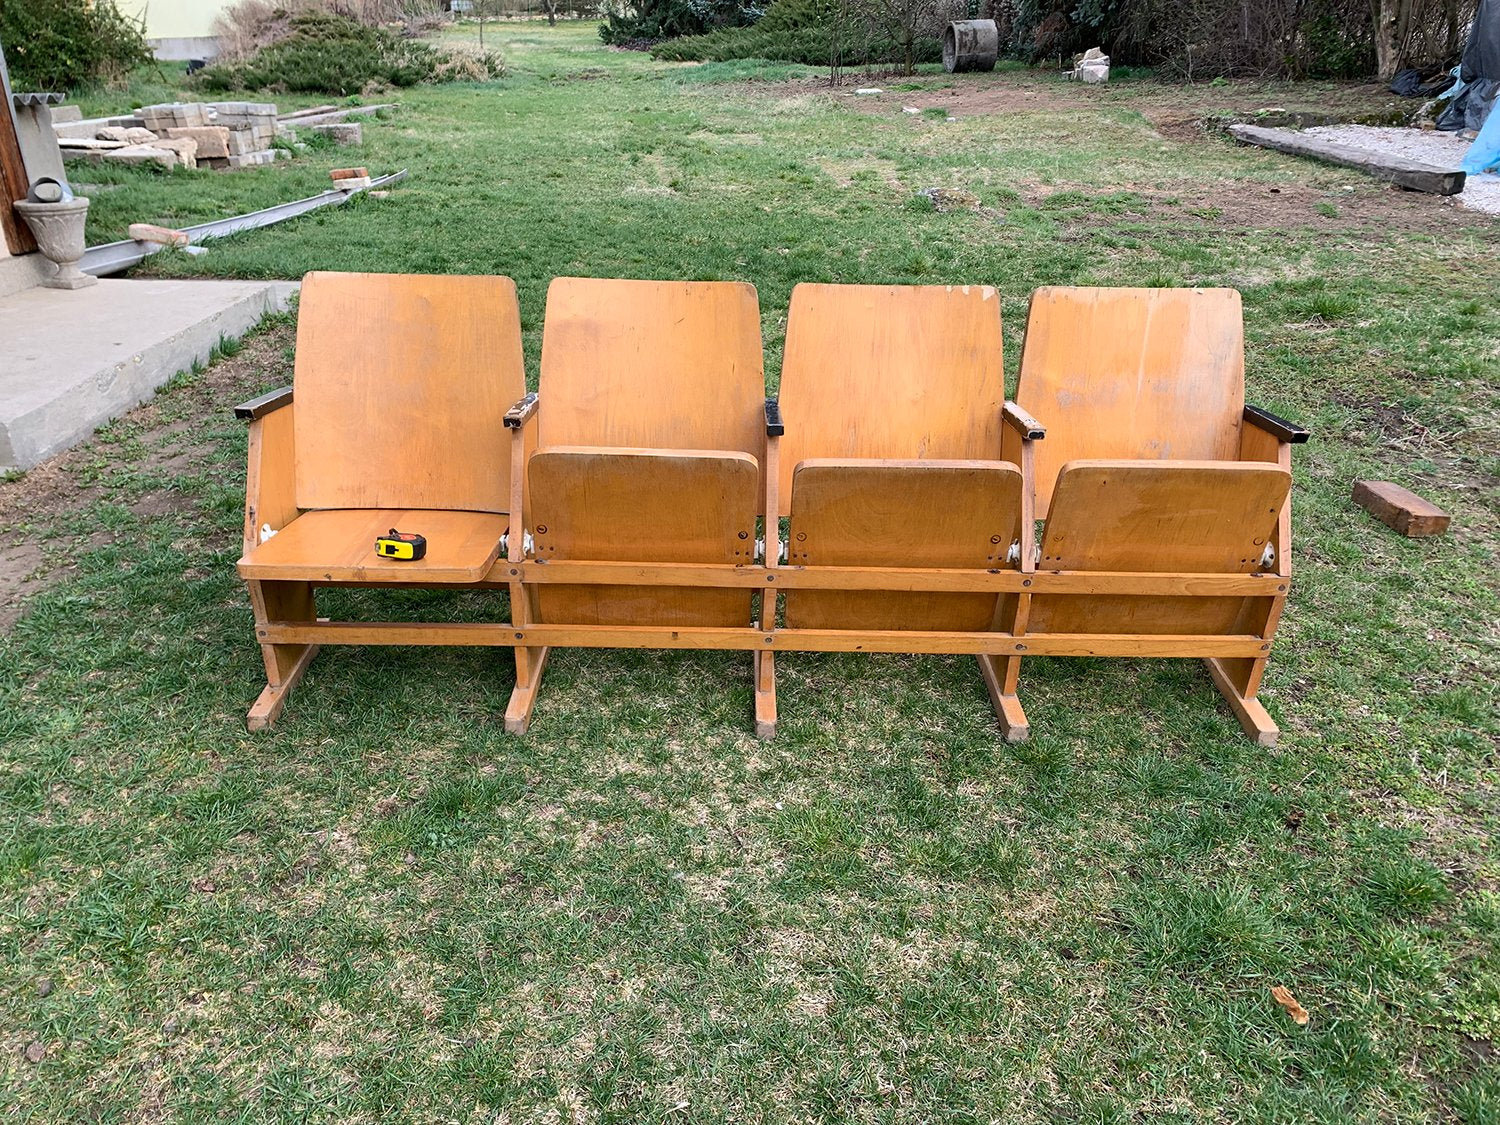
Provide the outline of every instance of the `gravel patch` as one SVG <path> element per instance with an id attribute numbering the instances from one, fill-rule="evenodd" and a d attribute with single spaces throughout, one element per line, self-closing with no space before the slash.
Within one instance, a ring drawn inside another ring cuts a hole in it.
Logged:
<path id="1" fill-rule="evenodd" d="M 1306 134 L 1384 154 L 1396 155 L 1446 168 L 1458 168 L 1471 143 L 1452 133 L 1400 127 L 1338 125 L 1305 129 Z M 1467 208 L 1491 214 L 1500 214 L 1500 174 L 1468 175 L 1464 191 L 1454 198 Z"/>

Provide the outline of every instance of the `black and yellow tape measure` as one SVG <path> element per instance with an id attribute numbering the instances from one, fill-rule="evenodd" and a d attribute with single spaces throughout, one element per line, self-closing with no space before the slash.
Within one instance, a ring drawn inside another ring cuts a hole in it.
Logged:
<path id="1" fill-rule="evenodd" d="M 405 561 L 421 560 L 425 556 L 426 541 L 423 536 L 413 533 L 403 533 L 393 528 L 388 535 L 378 537 L 375 542 L 376 553 L 381 557 Z"/>

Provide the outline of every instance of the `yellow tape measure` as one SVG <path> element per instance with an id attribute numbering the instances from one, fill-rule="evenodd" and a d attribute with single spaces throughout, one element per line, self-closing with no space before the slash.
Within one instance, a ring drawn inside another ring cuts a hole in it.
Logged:
<path id="1" fill-rule="evenodd" d="M 426 549 L 426 541 L 423 536 L 413 533 L 403 533 L 393 528 L 388 535 L 378 537 L 375 542 L 376 552 L 380 557 L 404 561 L 413 561 L 423 559 Z"/>

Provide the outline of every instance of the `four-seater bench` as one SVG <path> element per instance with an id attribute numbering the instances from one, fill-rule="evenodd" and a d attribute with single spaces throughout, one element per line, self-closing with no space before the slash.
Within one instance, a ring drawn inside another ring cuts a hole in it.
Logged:
<path id="1" fill-rule="evenodd" d="M 1256 696 L 1290 584 L 1290 447 L 1308 433 L 1243 402 L 1242 310 L 1234 290 L 1051 288 L 1032 296 L 1015 403 L 1005 401 L 999 294 L 987 286 L 798 285 L 791 298 L 779 396 L 766 398 L 758 301 L 749 284 L 557 278 L 548 291 L 538 394 L 526 394 L 515 286 L 506 278 L 312 274 L 303 283 L 294 386 L 238 408 L 252 425 L 242 561 L 268 677 L 248 723 L 268 726 L 321 644 L 461 644 L 514 648 L 517 673 L 504 727 L 523 734 L 537 704 L 549 650 L 560 647 L 733 649 L 751 652 L 756 734 L 775 734 L 777 653 L 807 651 L 974 654 L 1006 738 L 1025 739 L 1030 729 L 1017 694 L 1023 657 L 1088 655 L 1202 658 L 1241 724 L 1260 744 L 1273 745 L 1278 731 Z M 316 616 L 315 590 L 336 585 L 494 590 L 492 622 L 332 622 Z M 393 527 L 425 536 L 427 556 L 416 562 L 377 557 L 373 540 Z"/>

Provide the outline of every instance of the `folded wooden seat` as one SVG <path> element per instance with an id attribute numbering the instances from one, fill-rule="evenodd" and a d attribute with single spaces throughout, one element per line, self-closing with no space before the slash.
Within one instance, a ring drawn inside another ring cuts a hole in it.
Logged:
<path id="1" fill-rule="evenodd" d="M 497 561 L 510 521 L 510 453 L 504 438 L 504 415 L 525 393 L 518 308 L 514 284 L 509 278 L 313 273 L 303 279 L 293 386 L 243 405 L 237 412 L 251 423 L 241 576 L 247 581 L 265 661 L 268 685 L 248 717 L 252 729 L 271 724 L 321 643 L 448 643 L 452 626 L 333 623 L 317 620 L 314 589 L 331 585 L 450 587 L 481 583 Z M 376 555 L 375 538 L 394 529 L 426 537 L 426 557 L 410 562 Z"/>
<path id="2" fill-rule="evenodd" d="M 537 451 L 528 459 L 526 505 L 530 547 L 512 540 L 509 560 L 532 566 L 511 590 L 523 633 L 555 637 L 554 644 L 599 647 L 714 646 L 713 638 L 670 630 L 752 630 L 752 590 L 675 585 L 659 567 L 690 564 L 755 565 L 758 517 L 763 511 L 764 389 L 758 304 L 754 288 L 746 284 L 557 278 L 548 290 L 538 405 L 534 413 Z M 526 731 L 549 647 L 541 644 L 518 647 L 518 659 L 526 663 L 507 711 L 507 730 Z M 615 566 L 613 583 L 552 582 L 549 564 L 597 563 Z M 770 688 L 763 684 L 756 698 L 763 711 Z M 533 425 L 528 415 L 515 438 Z"/>
<path id="3" fill-rule="evenodd" d="M 986 572 L 1020 571 L 1033 535 L 1020 464 L 1038 430 L 1017 412 L 1005 413 L 1000 298 L 990 287 L 802 285 L 792 295 L 779 402 L 785 424 L 783 509 L 790 517 L 786 564 L 816 581 L 820 568 L 875 567 L 924 570 L 923 584 L 940 585 L 938 570 L 965 571 L 982 582 Z M 786 589 L 784 596 L 786 648 L 828 646 L 806 631 L 837 630 L 850 636 L 844 647 L 917 652 L 975 651 L 1007 737 L 1025 738 L 1027 723 L 1014 691 L 1013 658 L 980 651 L 954 634 L 1011 633 L 1020 599 L 999 589 L 895 589 L 871 583 L 866 589 Z"/>
<path id="4" fill-rule="evenodd" d="M 1095 637 L 1113 653 L 1126 653 L 1119 643 L 1134 637 L 1137 655 L 1202 656 L 1243 727 L 1262 744 L 1273 745 L 1278 730 L 1256 696 L 1290 583 L 1290 444 L 1306 440 L 1308 432 L 1245 403 L 1241 297 L 1234 290 L 1051 288 L 1033 294 L 1016 401 L 1048 427 L 1035 459 L 1036 514 L 1045 521 L 1026 633 Z M 1051 572 L 1103 572 L 1164 576 L 1132 595 L 1048 593 Z M 1262 578 L 1248 588 L 1242 576 Z"/>

